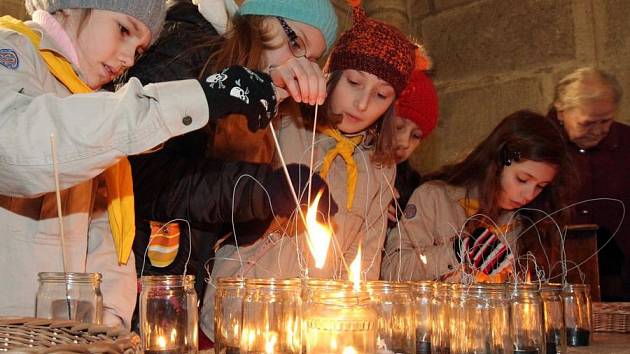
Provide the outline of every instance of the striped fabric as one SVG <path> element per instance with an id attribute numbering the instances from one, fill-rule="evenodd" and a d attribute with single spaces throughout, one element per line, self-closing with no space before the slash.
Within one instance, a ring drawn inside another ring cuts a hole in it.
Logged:
<path id="1" fill-rule="evenodd" d="M 180 241 L 180 229 L 178 223 L 171 223 L 166 226 L 162 222 L 151 221 L 150 224 L 151 230 L 151 234 L 148 247 L 147 255 L 152 265 L 155 267 L 161 268 L 166 267 L 173 263 L 178 253 Z"/>

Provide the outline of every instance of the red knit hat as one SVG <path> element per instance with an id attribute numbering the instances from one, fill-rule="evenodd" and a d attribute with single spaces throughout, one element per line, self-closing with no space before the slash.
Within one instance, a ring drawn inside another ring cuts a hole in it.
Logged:
<path id="1" fill-rule="evenodd" d="M 436 127 L 439 108 L 437 93 L 434 85 L 431 79 L 421 70 L 414 70 L 407 86 L 399 97 L 396 104 L 396 112 L 397 116 L 408 119 L 416 123 L 422 132 L 423 138 L 429 135 L 432 130 Z"/>
<path id="2" fill-rule="evenodd" d="M 414 65 L 414 51 L 415 47 L 400 30 L 392 26 L 373 19 L 368 18 L 362 8 L 355 6 L 353 10 L 353 26 L 342 34 L 334 47 L 328 62 L 328 71 L 351 69 L 368 72 L 391 84 L 399 96 L 406 85 Z"/>

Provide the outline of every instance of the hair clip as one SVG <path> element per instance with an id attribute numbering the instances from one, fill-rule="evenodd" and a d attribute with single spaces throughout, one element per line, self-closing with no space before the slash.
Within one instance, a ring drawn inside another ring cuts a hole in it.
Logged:
<path id="1" fill-rule="evenodd" d="M 514 162 L 518 162 L 521 158 L 521 153 L 518 151 L 514 151 L 512 152 L 506 152 L 504 156 L 503 163 L 505 166 L 509 166 Z"/>

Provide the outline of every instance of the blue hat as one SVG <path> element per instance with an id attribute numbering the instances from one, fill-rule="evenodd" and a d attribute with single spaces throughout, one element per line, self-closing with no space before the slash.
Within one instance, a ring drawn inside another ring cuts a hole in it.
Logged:
<path id="1" fill-rule="evenodd" d="M 286 19 L 308 24 L 320 30 L 325 38 L 327 50 L 331 49 L 336 37 L 337 27 L 337 16 L 329 0 L 246 0 L 239 9 L 238 14 L 245 15 L 278 16 Z"/>

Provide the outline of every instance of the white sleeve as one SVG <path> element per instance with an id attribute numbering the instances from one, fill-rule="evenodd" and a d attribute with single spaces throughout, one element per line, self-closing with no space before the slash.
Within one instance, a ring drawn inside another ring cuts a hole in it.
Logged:
<path id="1" fill-rule="evenodd" d="M 0 48 L 12 48 L 21 61 L 17 69 L 0 65 L 0 194 L 21 197 L 30 197 L 53 191 L 52 158 L 50 136 L 54 132 L 57 149 L 61 189 L 68 188 L 98 175 L 126 155 L 141 153 L 173 137 L 201 128 L 207 123 L 209 115 L 205 96 L 199 83 L 195 79 L 147 85 L 143 87 L 137 79 L 133 79 L 116 93 L 100 92 L 59 97 L 43 89 L 52 84 L 41 82 L 41 64 L 37 62 L 33 48 L 16 46 L 19 36 L 0 37 Z"/>

